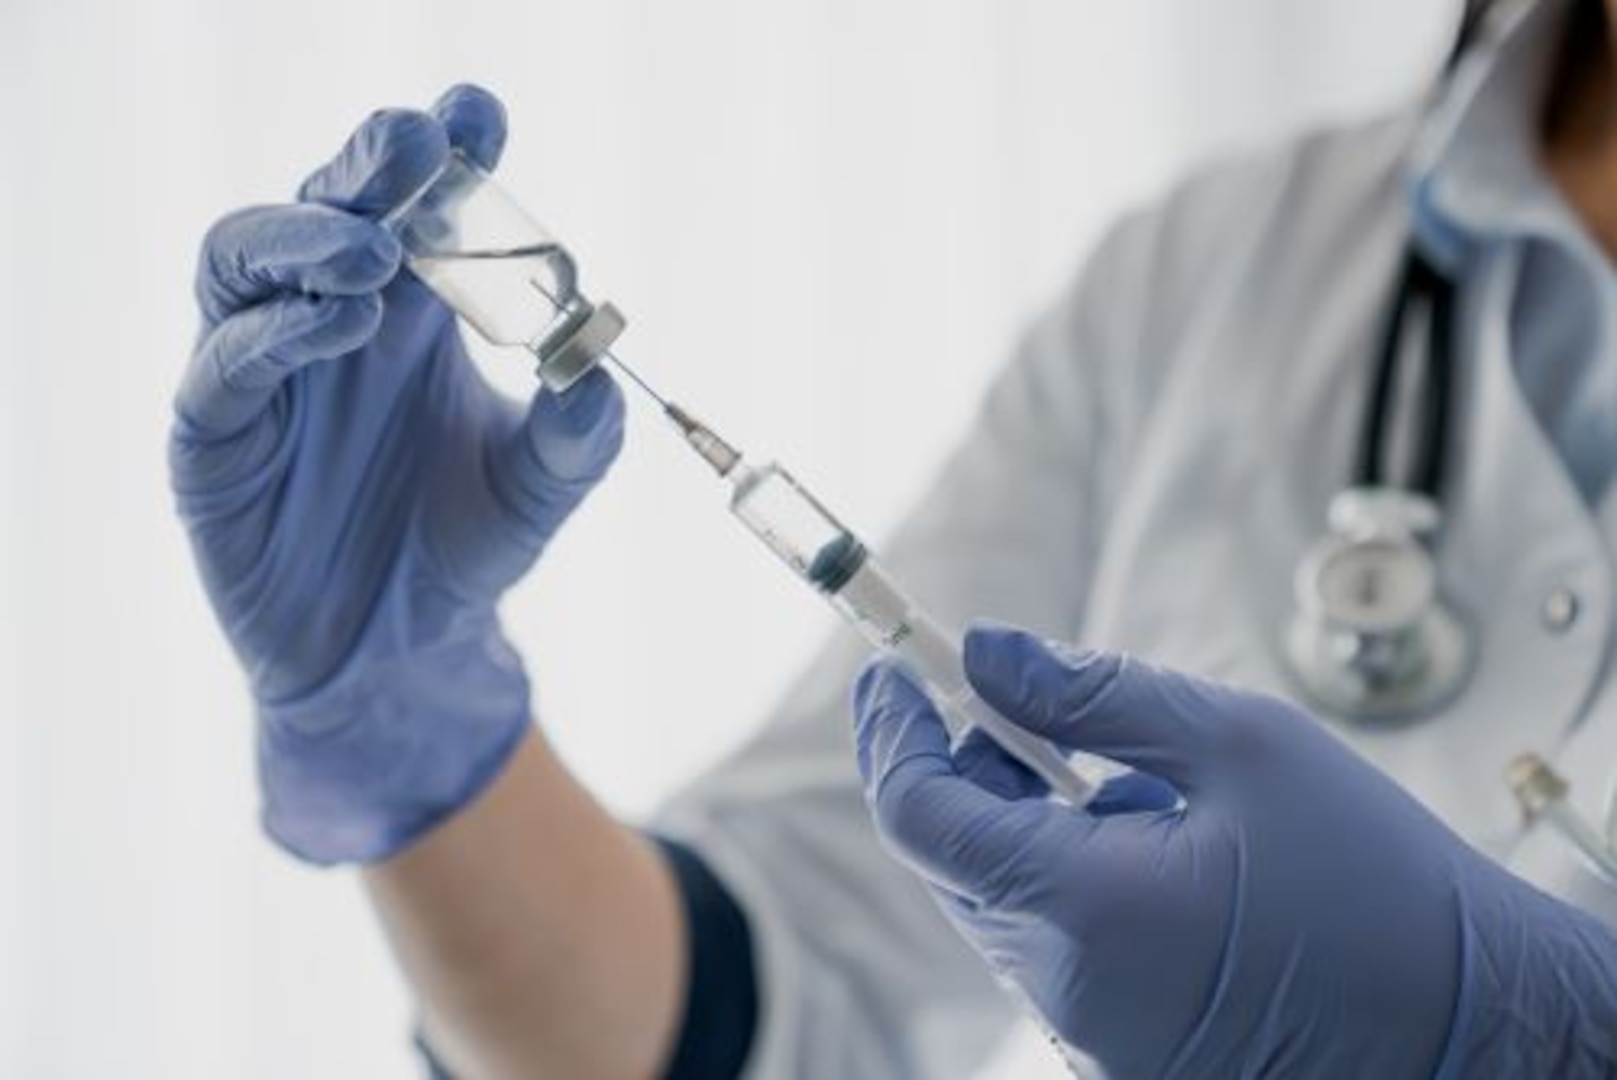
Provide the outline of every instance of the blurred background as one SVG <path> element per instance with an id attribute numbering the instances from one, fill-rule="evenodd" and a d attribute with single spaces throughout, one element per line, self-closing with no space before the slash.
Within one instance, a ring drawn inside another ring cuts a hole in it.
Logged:
<path id="1" fill-rule="evenodd" d="M 280 2 L 9 0 L 0 5 L 0 857 L 0 1076 L 37 1079 L 412 1076 L 408 1001 L 351 874 L 303 869 L 258 836 L 248 703 L 234 661 L 215 630 L 167 496 L 163 453 L 171 392 L 195 332 L 190 290 L 196 244 L 212 219 L 239 204 L 283 200 L 371 108 L 426 103 L 454 81 L 481 81 L 505 98 L 513 124 L 504 180 L 580 257 L 586 287 L 630 314 L 623 353 L 745 445 L 782 458 L 871 537 L 889 531 L 961 428 L 1025 320 L 1064 285 L 1109 219 L 1207 157 L 1411 101 L 1438 63 L 1457 13 L 1451 0 L 610 0 Z M 626 816 L 641 815 L 757 724 L 830 623 L 724 516 L 718 490 L 635 402 L 629 444 L 613 477 L 509 602 L 507 618 L 536 678 L 542 724 L 600 796 Z M 990 1076 L 1061 1076 L 1037 1044 L 1011 1046 Z M 513 393 L 532 389 L 523 359 L 484 352 L 480 358 Z"/>

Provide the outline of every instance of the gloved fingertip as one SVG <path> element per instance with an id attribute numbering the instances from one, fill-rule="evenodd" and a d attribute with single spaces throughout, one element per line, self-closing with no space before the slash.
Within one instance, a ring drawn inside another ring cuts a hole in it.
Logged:
<path id="1" fill-rule="evenodd" d="M 611 412 L 622 413 L 623 400 L 615 381 L 604 368 L 597 366 L 586 373 L 564 391 L 557 393 L 547 390 L 543 392 L 552 399 L 558 412 L 567 417 L 569 424 L 582 431 L 594 427 Z"/>
<path id="2" fill-rule="evenodd" d="M 963 645 L 963 664 L 969 678 L 1004 688 L 1023 684 L 1030 673 L 1060 664 L 1044 640 L 1022 628 L 992 620 L 978 619 L 968 626 Z"/>
<path id="3" fill-rule="evenodd" d="M 279 358 L 282 364 L 331 359 L 359 349 L 376 334 L 383 316 L 383 303 L 379 296 L 372 294 L 357 296 L 299 296 L 263 309 L 268 325 L 262 337 L 271 341 L 279 336 L 265 351 Z"/>
<path id="4" fill-rule="evenodd" d="M 861 676 L 856 692 L 855 757 L 866 787 L 866 798 L 874 808 L 898 788 L 915 783 L 923 774 L 954 775 L 949 736 L 932 703 L 897 664 L 883 661 L 871 665 Z M 889 820 L 903 799 L 895 799 L 876 812 Z M 907 778 L 900 783 L 899 774 Z"/>
<path id="5" fill-rule="evenodd" d="M 1006 622 L 987 618 L 976 618 L 968 624 L 964 640 L 964 660 L 968 667 L 975 661 L 981 663 L 987 663 L 1000 654 L 1004 649 L 1016 647 L 1017 643 L 1038 641 L 1033 635 L 1022 629 Z"/>
<path id="6" fill-rule="evenodd" d="M 852 710 L 853 714 L 856 764 L 863 780 L 869 785 L 874 779 L 875 770 L 873 759 L 881 718 L 887 711 L 885 704 L 895 672 L 894 665 L 883 657 L 877 657 L 867 663 L 856 678 L 852 693 Z"/>
<path id="7" fill-rule="evenodd" d="M 429 113 L 417 109 L 389 108 L 374 111 L 356 132 L 354 138 L 365 158 L 380 164 L 403 165 L 417 162 L 418 168 L 436 169 L 449 150 L 448 138 L 440 121 Z"/>
<path id="8" fill-rule="evenodd" d="M 401 242 L 395 233 L 390 229 L 377 223 L 366 221 L 370 227 L 369 238 L 371 253 L 379 262 L 392 268 L 395 273 L 404 259 L 404 250 Z"/>
<path id="9" fill-rule="evenodd" d="M 1114 680 L 1122 662 L 1116 655 L 1046 641 L 1023 629 L 985 621 L 972 624 L 964 641 L 963 664 L 969 681 L 985 701 L 1010 720 L 1045 737 L 1061 739 L 1063 722 Z"/>
<path id="10" fill-rule="evenodd" d="M 333 161 L 315 172 L 299 189 L 300 200 L 319 202 L 367 216 L 383 215 L 417 192 L 440 168 L 450 153 L 450 141 L 443 124 L 436 117 L 421 111 L 395 108 L 375 111 L 357 129 Z"/>
<path id="11" fill-rule="evenodd" d="M 1155 813 L 1173 810 L 1181 803 L 1181 796 L 1177 789 L 1167 782 L 1150 774 L 1138 771 L 1129 771 L 1108 779 L 1084 809 L 1093 816 L 1112 816 L 1131 813 Z"/>
<path id="12" fill-rule="evenodd" d="M 451 143 L 485 169 L 494 168 L 503 149 L 507 133 L 506 111 L 500 99 L 484 87 L 470 83 L 461 83 L 451 87 L 441 95 L 432 108 L 432 112 L 445 127 Z"/>
<path id="13" fill-rule="evenodd" d="M 863 712 L 883 675 L 881 668 L 884 661 L 878 658 L 867 662 L 860 670 L 853 685 L 852 698 L 855 710 L 859 713 Z"/>
<path id="14" fill-rule="evenodd" d="M 1005 665 L 1030 663 L 1064 668 L 1071 676 L 1110 679 L 1120 658 L 1103 651 L 1040 637 L 1022 628 L 992 620 L 980 619 L 970 623 L 965 637 L 963 660 L 968 672 L 974 669 L 990 674 L 1004 669 Z"/>
<path id="15" fill-rule="evenodd" d="M 621 448 L 624 431 L 625 404 L 621 390 L 606 371 L 596 367 L 559 395 L 545 388 L 536 398 L 528 426 L 533 452 L 548 471 L 559 479 L 570 481 L 584 480 L 603 475 Z"/>
<path id="16" fill-rule="evenodd" d="M 346 219 L 353 231 L 353 244 L 338 251 L 322 266 L 310 272 L 310 283 L 313 288 L 349 294 L 380 291 L 399 273 L 404 255 L 402 245 L 390 230 L 368 219 L 350 216 Z"/>
<path id="17" fill-rule="evenodd" d="M 384 316 L 384 303 L 379 295 L 371 294 L 353 297 L 333 298 L 326 305 L 325 317 L 329 327 L 331 356 L 342 355 L 361 347 L 377 334 Z"/>
<path id="18" fill-rule="evenodd" d="M 888 721 L 901 716 L 935 711 L 931 700 L 898 663 L 886 657 L 877 657 L 868 663 L 856 679 L 852 694 L 856 742 L 861 753 L 884 737 L 882 731 L 889 726 Z"/>
<path id="19" fill-rule="evenodd" d="M 873 712 L 879 699 L 887 694 L 892 680 L 897 674 L 896 664 L 884 657 L 876 657 L 867 663 L 856 678 L 853 690 L 853 702 L 857 724 L 863 725 Z"/>
<path id="20" fill-rule="evenodd" d="M 1093 700 L 1115 687 L 1126 666 L 1126 658 L 1121 654 L 1095 649 L 1086 649 L 1064 644 L 1054 644 L 1049 649 L 1049 654 L 1064 666 L 1069 675 L 1068 690 L 1063 704 L 1069 712 L 1076 712 Z"/>
<path id="21" fill-rule="evenodd" d="M 442 119 L 444 113 L 463 107 L 491 109 L 503 112 L 503 106 L 499 98 L 486 88 L 474 82 L 466 81 L 453 84 L 440 94 L 431 110 Z"/>
<path id="22" fill-rule="evenodd" d="M 955 767 L 961 776 L 1001 799 L 1014 800 L 1046 797 L 1050 792 L 1049 786 L 1028 768 L 1011 756 L 980 728 L 973 728 L 954 750 Z"/>

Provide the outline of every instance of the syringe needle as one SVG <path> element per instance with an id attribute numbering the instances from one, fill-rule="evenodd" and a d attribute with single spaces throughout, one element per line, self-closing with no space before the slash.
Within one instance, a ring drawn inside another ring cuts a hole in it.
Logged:
<path id="1" fill-rule="evenodd" d="M 655 402 L 664 414 L 679 430 L 687 443 L 722 477 L 729 475 L 741 459 L 741 454 L 708 426 L 697 420 L 682 408 L 670 402 L 655 390 L 633 369 L 611 351 L 607 350 L 601 354 Z"/>
<path id="2" fill-rule="evenodd" d="M 614 353 L 610 350 L 605 350 L 602 355 L 661 407 L 666 412 L 670 407 L 666 399 L 650 386 L 648 382 Z"/>
<path id="3" fill-rule="evenodd" d="M 680 430 L 686 441 L 721 477 L 728 476 L 741 460 L 741 453 L 715 432 L 676 404 L 664 403 L 664 412 L 671 422 Z"/>
<path id="4" fill-rule="evenodd" d="M 602 354 L 653 400 L 687 443 L 719 476 L 732 484 L 731 512 L 791 566 L 796 574 L 829 598 L 835 608 L 879 648 L 900 656 L 921 676 L 949 718 L 961 729 L 975 725 L 1050 785 L 1050 789 L 1076 807 L 1086 804 L 1091 793 L 1087 780 L 1075 773 L 1063 752 L 1002 718 L 973 694 L 963 674 L 958 639 L 943 632 L 869 557 L 866 548 L 816 500 L 777 466 L 752 467 L 744 463 L 741 452 L 682 407 L 666 400 L 609 350 Z M 765 499 L 774 516 L 761 509 L 755 494 L 766 487 L 776 495 Z M 743 492 L 752 491 L 750 509 L 742 509 Z M 806 525 L 808 542 L 792 534 Z M 781 516 L 782 505 L 792 511 Z"/>

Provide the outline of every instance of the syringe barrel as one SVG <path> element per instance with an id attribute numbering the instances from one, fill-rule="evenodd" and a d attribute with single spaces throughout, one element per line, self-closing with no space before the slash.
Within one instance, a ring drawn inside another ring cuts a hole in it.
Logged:
<path id="1" fill-rule="evenodd" d="M 965 676 L 961 638 L 945 629 L 914 603 L 875 558 L 867 556 L 852 577 L 835 593 L 826 594 L 831 604 L 874 645 L 895 658 L 924 685 L 953 737 L 958 738 L 972 725 L 982 729 L 994 742 L 1040 777 L 1056 795 L 1075 806 L 1083 806 L 1093 794 L 1093 786 L 1074 770 L 1071 761 L 1048 742 L 1011 723 L 978 697 Z"/>
<path id="2" fill-rule="evenodd" d="M 737 462 L 725 474 L 733 486 L 731 509 L 735 516 L 802 580 L 811 585 L 871 643 L 898 659 L 924 686 L 955 739 L 975 725 L 1047 783 L 1054 794 L 1079 807 L 1093 794 L 1093 786 L 1075 772 L 1069 759 L 1049 743 L 1012 724 L 976 696 L 965 676 L 960 636 L 944 629 L 910 598 L 856 537 L 779 465 L 752 466 Z"/>

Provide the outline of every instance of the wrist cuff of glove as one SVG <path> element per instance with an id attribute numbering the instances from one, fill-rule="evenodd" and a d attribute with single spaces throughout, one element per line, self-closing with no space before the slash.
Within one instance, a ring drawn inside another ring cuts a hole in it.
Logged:
<path id="1" fill-rule="evenodd" d="M 338 679 L 303 701 L 259 708 L 258 753 L 265 830 L 281 846 L 302 860 L 321 865 L 379 861 L 399 852 L 477 797 L 501 770 L 530 728 L 529 686 L 519 658 L 491 622 L 479 634 L 443 642 L 392 663 L 368 666 L 360 675 Z"/>

